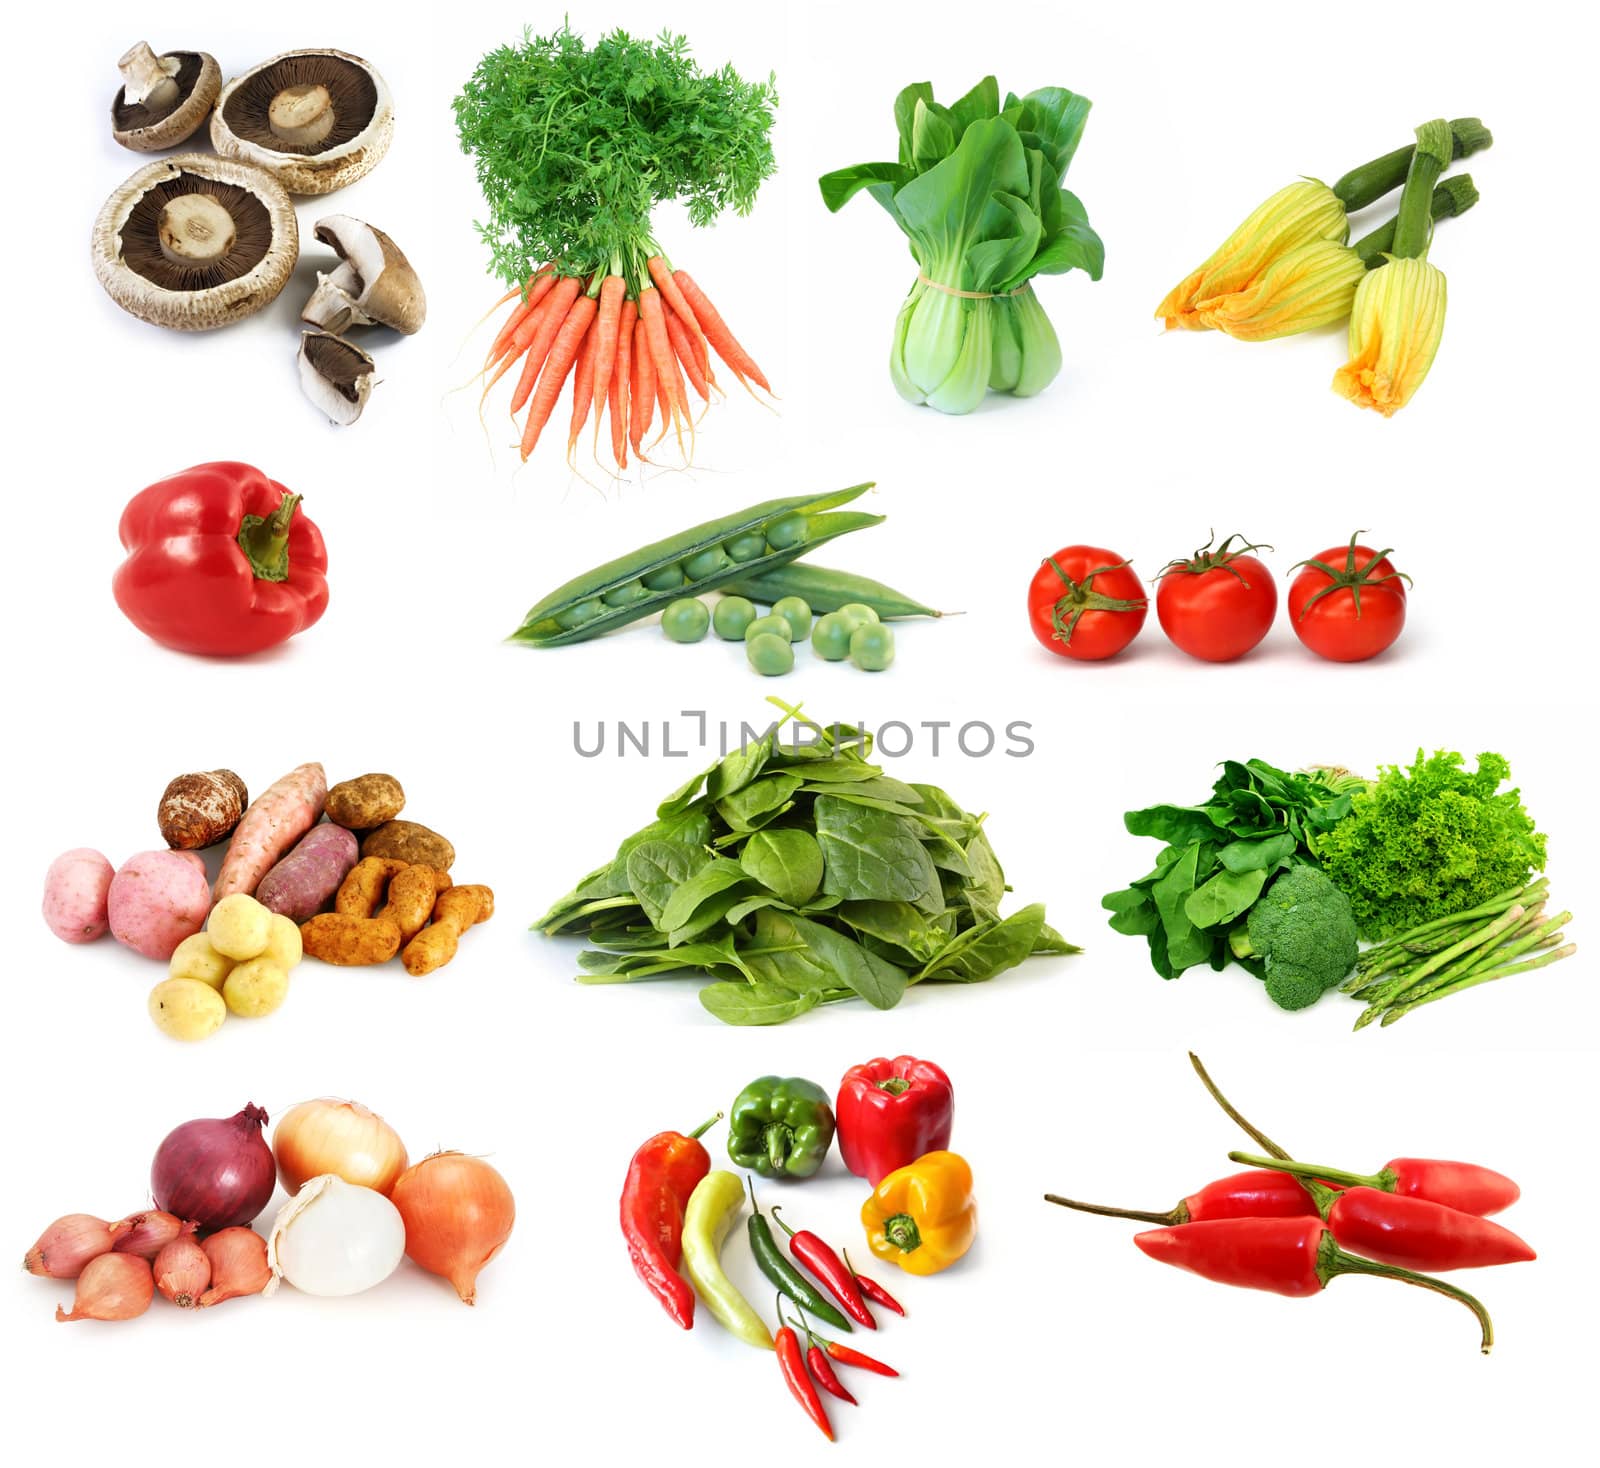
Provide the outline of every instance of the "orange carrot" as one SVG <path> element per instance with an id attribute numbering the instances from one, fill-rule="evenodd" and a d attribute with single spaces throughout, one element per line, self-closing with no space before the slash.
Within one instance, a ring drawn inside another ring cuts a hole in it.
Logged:
<path id="1" fill-rule="evenodd" d="M 537 388 L 533 395 L 520 445 L 523 462 L 527 460 L 552 412 L 566 378 L 571 370 L 585 335 L 595 316 L 597 304 L 593 297 L 583 293 L 576 298 L 556 333 L 540 375 Z"/>
<path id="2" fill-rule="evenodd" d="M 770 394 L 770 385 L 753 358 L 739 343 L 708 298 L 685 270 L 674 271 L 674 278 L 691 306 L 695 318 L 712 347 L 737 377 L 750 378 Z"/>
<path id="3" fill-rule="evenodd" d="M 616 359 L 622 300 L 627 284 L 621 276 L 609 275 L 603 282 L 599 293 L 595 363 L 592 378 L 592 402 L 595 419 L 595 442 L 597 446 L 601 417 L 608 397 L 610 382 Z"/>
<path id="4" fill-rule="evenodd" d="M 705 349 L 703 330 L 689 302 L 675 279 L 671 268 L 661 255 L 651 256 L 647 263 L 649 274 L 659 289 L 666 305 L 670 311 L 676 314 L 688 329 L 691 337 L 699 343 L 699 353 L 703 356 Z"/>
<path id="5" fill-rule="evenodd" d="M 564 277 L 551 289 L 548 308 L 542 315 L 528 348 L 526 362 L 509 409 L 513 415 L 526 403 L 534 390 L 535 382 L 540 380 L 540 373 L 558 335 L 563 330 L 582 283 L 575 277 Z"/>
<path id="6" fill-rule="evenodd" d="M 656 393 L 654 364 L 645 337 L 645 326 L 643 320 L 635 320 L 632 353 L 628 437 L 636 456 L 643 457 L 641 447 L 643 435 L 648 429 L 654 412 Z"/>
<path id="7" fill-rule="evenodd" d="M 709 385 L 696 360 L 688 329 L 675 312 L 669 309 L 663 312 L 670 342 L 677 360 L 703 401 L 709 402 Z"/>
<path id="8" fill-rule="evenodd" d="M 546 271 L 530 278 L 526 293 L 497 335 L 486 359 L 485 370 L 497 361 L 504 350 L 511 345 L 519 327 L 537 307 L 554 283 L 554 276 Z M 514 291 L 513 295 L 522 294 Z"/>
<path id="9" fill-rule="evenodd" d="M 523 357 L 544 319 L 551 311 L 554 303 L 546 292 L 521 321 L 507 346 L 501 352 L 492 374 L 487 377 L 480 399 L 480 416 L 489 393 L 502 377 Z M 487 364 L 483 373 L 489 373 Z"/>
<path id="10" fill-rule="evenodd" d="M 575 468 L 575 449 L 581 429 L 588 417 L 594 400 L 592 389 L 598 361 L 600 318 L 597 314 L 586 331 L 578 355 L 574 377 L 572 414 L 570 426 L 567 456 L 569 467 Z"/>
<path id="11" fill-rule="evenodd" d="M 638 306 L 640 317 L 646 328 L 646 340 L 653 362 L 665 419 L 663 433 L 669 425 L 676 430 L 680 452 L 684 452 L 682 436 L 682 421 L 689 418 L 688 406 L 667 334 L 659 291 L 653 287 L 646 287 L 639 293 Z"/>
<path id="12" fill-rule="evenodd" d="M 609 400 L 612 450 L 618 469 L 625 469 L 627 464 L 627 423 L 634 329 L 637 313 L 635 302 L 630 298 L 622 303 L 619 322 L 616 360 L 608 392 Z"/>

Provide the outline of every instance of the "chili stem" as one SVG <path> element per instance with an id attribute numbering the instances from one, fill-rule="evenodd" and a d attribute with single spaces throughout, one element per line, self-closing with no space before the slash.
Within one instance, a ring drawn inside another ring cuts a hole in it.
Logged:
<path id="1" fill-rule="evenodd" d="M 1459 1301 L 1472 1311 L 1479 1323 L 1481 1332 L 1481 1352 L 1486 1355 L 1490 1353 L 1494 1342 L 1492 1321 L 1485 1306 L 1475 1297 L 1464 1290 L 1433 1277 L 1390 1265 L 1381 1264 L 1338 1250 L 1328 1265 L 1329 1277 L 1340 1274 L 1361 1274 L 1398 1281 L 1444 1295 Z"/>
<path id="2" fill-rule="evenodd" d="M 723 1118 L 724 1113 L 720 1111 L 703 1123 L 695 1130 L 687 1134 L 690 1140 L 696 1140 L 703 1136 L 714 1125 Z"/>
<path id="3" fill-rule="evenodd" d="M 1162 1212 L 1131 1210 L 1076 1201 L 1047 1192 L 1044 1196 L 1045 1201 L 1077 1211 L 1103 1216 L 1126 1219 L 1169 1227 L 1177 1226 L 1186 1221 L 1186 1217 L 1177 1210 Z"/>
<path id="4" fill-rule="evenodd" d="M 1329 1182 L 1342 1187 L 1364 1186 L 1382 1189 L 1384 1179 L 1380 1176 L 1355 1174 L 1344 1170 L 1306 1163 L 1288 1157 L 1269 1158 L 1237 1151 L 1229 1151 L 1229 1159 L 1252 1167 L 1267 1168 L 1289 1173 L 1294 1176 Z"/>
<path id="5" fill-rule="evenodd" d="M 1212 1097 L 1223 1111 L 1266 1152 L 1278 1159 L 1288 1159 L 1291 1155 L 1242 1116 L 1219 1090 L 1196 1054 L 1190 1051 L 1189 1058 L 1196 1073 Z M 1276 1165 L 1270 1162 L 1263 1165 L 1271 1167 Z"/>

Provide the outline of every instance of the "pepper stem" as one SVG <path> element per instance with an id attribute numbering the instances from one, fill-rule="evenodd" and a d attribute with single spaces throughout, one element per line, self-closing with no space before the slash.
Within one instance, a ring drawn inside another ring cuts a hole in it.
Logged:
<path id="1" fill-rule="evenodd" d="M 768 1160 L 774 1172 L 782 1173 L 787 1161 L 792 1140 L 792 1129 L 782 1124 L 772 1124 L 765 1128 L 765 1137 Z"/>
<path id="2" fill-rule="evenodd" d="M 884 1222 L 883 1228 L 886 1238 L 903 1253 L 912 1253 L 921 1246 L 920 1232 L 915 1220 L 911 1215 L 902 1213 L 893 1216 Z"/>
<path id="3" fill-rule="evenodd" d="M 1486 1308 L 1475 1296 L 1440 1279 L 1391 1265 L 1382 1264 L 1353 1255 L 1331 1244 L 1331 1236 L 1327 1236 L 1328 1242 L 1318 1259 L 1318 1272 L 1325 1281 L 1342 1274 L 1360 1274 L 1393 1280 L 1429 1290 L 1457 1300 L 1471 1310 L 1479 1322 L 1481 1333 L 1481 1352 L 1486 1355 L 1490 1353 L 1494 1342 L 1492 1321 Z"/>
<path id="4" fill-rule="evenodd" d="M 1250 1166 L 1268 1168 L 1288 1173 L 1298 1178 L 1311 1178 L 1344 1187 L 1364 1186 L 1391 1192 L 1393 1187 L 1385 1187 L 1386 1179 L 1381 1175 L 1363 1175 L 1286 1158 L 1268 1158 L 1232 1150 L 1228 1155 L 1231 1160 Z"/>
<path id="5" fill-rule="evenodd" d="M 292 519 L 302 496 L 286 491 L 278 508 L 268 517 L 249 515 L 243 517 L 236 539 L 256 578 L 276 583 L 286 581 L 289 573 L 288 542 Z"/>
<path id="6" fill-rule="evenodd" d="M 689 1140 L 696 1140 L 703 1136 L 713 1126 L 724 1117 L 724 1113 L 719 1111 L 693 1131 L 687 1134 Z"/>
<path id="7" fill-rule="evenodd" d="M 910 1081 L 901 1077 L 892 1077 L 886 1080 L 876 1083 L 877 1088 L 892 1096 L 902 1095 L 912 1087 Z"/>
<path id="8" fill-rule="evenodd" d="M 1291 1155 L 1241 1115 L 1220 1091 L 1196 1054 L 1189 1051 L 1189 1058 L 1196 1073 L 1212 1097 L 1227 1115 L 1266 1152 L 1276 1159 L 1288 1159 Z"/>
<path id="9" fill-rule="evenodd" d="M 1074 1210 L 1101 1216 L 1120 1218 L 1149 1223 L 1159 1226 L 1176 1227 L 1189 1221 L 1187 1208 L 1182 1204 L 1168 1212 L 1138 1211 L 1082 1202 L 1049 1193 L 1044 1195 L 1045 1201 Z"/>
<path id="10" fill-rule="evenodd" d="M 780 1228 L 792 1239 L 795 1235 L 795 1231 L 781 1219 L 781 1205 L 773 1205 L 770 1210 L 773 1220 L 777 1222 Z M 754 1202 L 753 1187 L 752 1185 L 752 1202 Z"/>

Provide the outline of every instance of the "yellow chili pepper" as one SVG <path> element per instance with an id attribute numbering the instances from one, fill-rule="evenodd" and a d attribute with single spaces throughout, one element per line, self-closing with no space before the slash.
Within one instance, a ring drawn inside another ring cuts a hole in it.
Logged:
<path id="1" fill-rule="evenodd" d="M 975 1240 L 978 1221 L 970 1166 L 963 1157 L 948 1150 L 929 1153 L 884 1177 L 862 1208 L 861 1215 L 871 1253 L 915 1275 L 930 1275 L 944 1270 L 965 1255 Z"/>

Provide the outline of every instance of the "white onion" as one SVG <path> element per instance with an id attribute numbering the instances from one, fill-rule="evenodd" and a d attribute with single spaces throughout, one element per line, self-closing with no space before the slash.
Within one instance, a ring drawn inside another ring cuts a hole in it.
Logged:
<path id="1" fill-rule="evenodd" d="M 405 1250 L 405 1226 L 399 1211 L 385 1196 L 369 1188 L 350 1184 L 328 1173 L 307 1181 L 276 1215 L 268 1241 L 268 1258 L 274 1276 L 265 1293 L 272 1293 L 281 1279 L 307 1294 L 329 1297 L 354 1295 L 381 1283 L 398 1267 Z"/>

